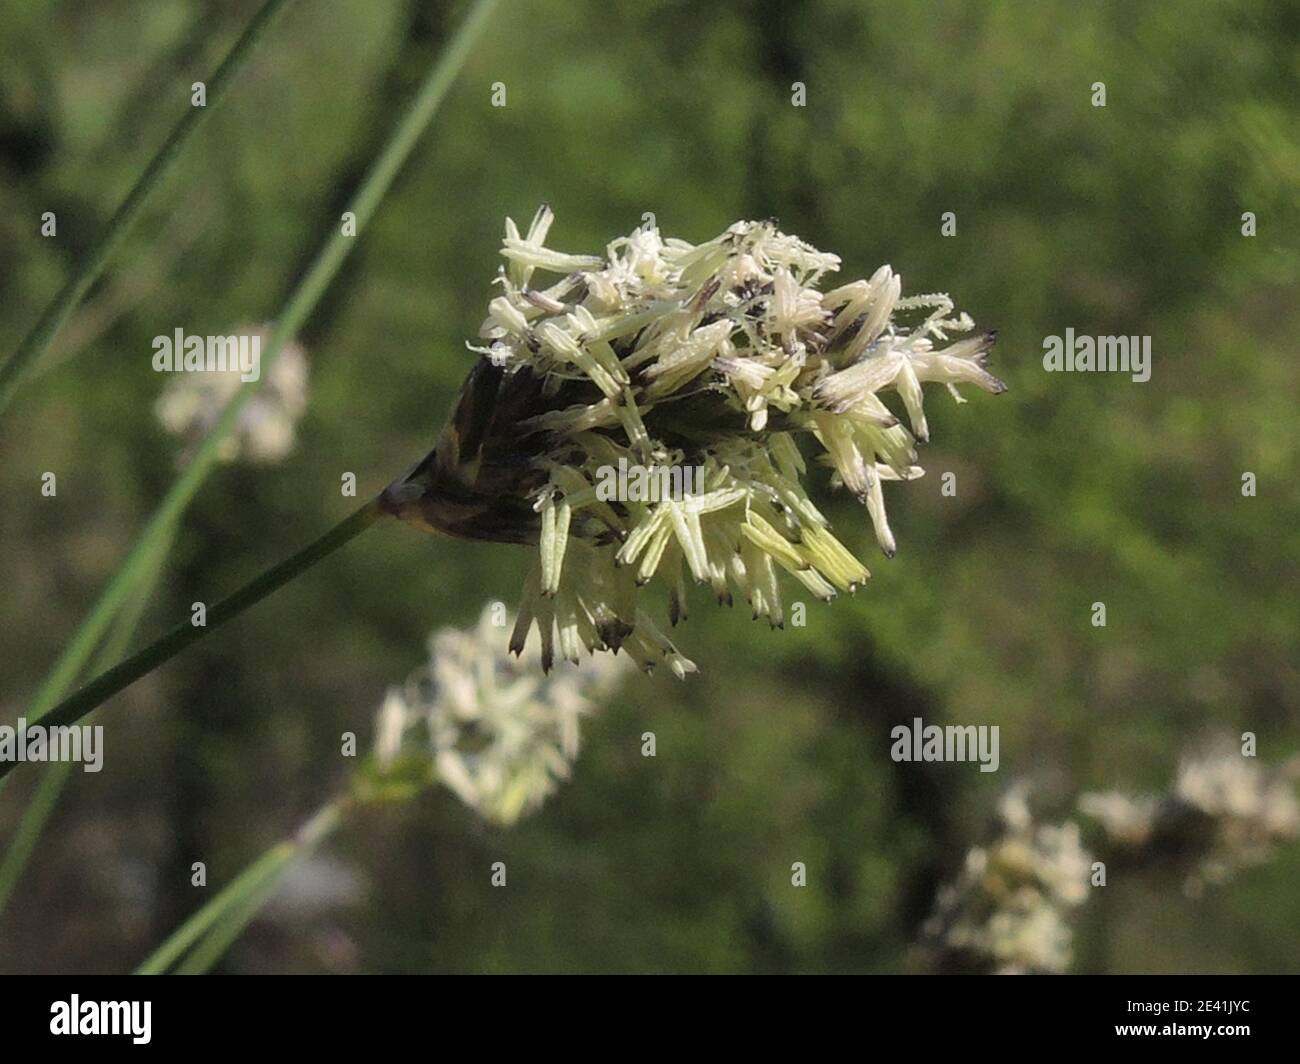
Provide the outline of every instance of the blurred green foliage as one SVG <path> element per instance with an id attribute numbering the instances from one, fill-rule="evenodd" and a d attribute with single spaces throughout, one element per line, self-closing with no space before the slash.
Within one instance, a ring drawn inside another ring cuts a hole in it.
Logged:
<path id="1" fill-rule="evenodd" d="M 653 210 L 664 233 L 702 241 L 740 217 L 769 217 L 843 259 L 846 280 L 891 262 L 909 292 L 950 291 L 981 325 L 1001 328 L 994 368 L 1012 390 L 958 407 L 933 394 L 924 480 L 888 492 L 899 556 L 880 558 L 860 506 L 826 496 L 842 537 L 867 557 L 876 578 L 854 598 L 809 607 L 807 627 L 774 632 L 700 594 L 677 642 L 703 669 L 688 682 L 634 679 L 587 731 L 575 776 L 541 813 L 508 832 L 481 826 L 447 791 L 358 820 L 328 851 L 365 881 L 353 902 L 271 910 L 228 955 L 230 971 L 899 971 L 929 906 L 1011 778 L 1030 777 L 1049 816 L 1082 787 L 1163 787 L 1184 747 L 1210 731 L 1255 731 L 1267 761 L 1295 751 L 1300 701 L 1297 445 L 1298 8 L 1281 0 L 1211 0 L 1195 5 L 1044 2 L 597 3 L 506 0 L 426 139 L 304 333 L 314 382 L 297 452 L 280 467 L 220 469 L 193 505 L 141 636 L 150 636 L 305 542 L 346 512 L 341 473 L 376 491 L 429 448 L 472 357 L 463 347 L 484 317 L 503 219 L 554 205 L 553 246 L 595 252 Z M 464 8 L 393 0 L 301 0 L 275 32 L 0 425 L 1 721 L 14 720 L 174 474 L 176 446 L 154 422 L 150 339 L 174 329 L 213 334 L 272 316 Z M 0 970 L 127 970 L 200 901 L 188 871 L 200 859 L 218 886 L 308 814 L 347 774 L 339 734 L 368 734 L 382 691 L 420 662 L 429 629 L 474 621 L 485 600 L 514 601 L 529 559 L 523 550 L 440 540 L 384 526 L 106 709 L 109 772 L 76 778 L 0 930 Z M 253 2 L 0 0 L 0 352 L 7 357 L 256 7 Z M 1082 971 L 1300 971 L 1300 847 L 1193 902 L 1167 882 L 1114 882 L 1090 902 L 1077 953 Z M 888 729 L 914 717 L 1001 726 L 1001 766 L 892 764 Z M 1152 336 L 1153 376 L 1045 374 L 1041 341 L 1065 330 Z M 0 839 L 7 839 L 37 774 L 24 770 L 0 796 Z M 494 860 L 508 863 L 510 889 L 487 886 Z M 57 212 L 58 239 L 38 235 L 44 210 Z M 807 863 L 808 887 L 790 887 L 791 862 Z M 957 472 L 957 497 L 939 495 L 941 472 Z M 38 492 L 45 470 L 58 473 L 57 499 Z M 1092 602 L 1106 602 L 1108 627 L 1089 625 Z M 641 757 L 642 732 L 657 733 L 658 757 Z M 1242 472 L 1258 475 L 1258 498 L 1241 496 Z M 1257 214 L 1258 237 L 1242 236 L 1242 212 Z M 807 107 L 790 106 L 793 82 L 807 85 Z M 956 212 L 957 235 L 940 235 L 942 212 Z M 507 85 L 507 107 L 489 105 L 496 81 Z"/>

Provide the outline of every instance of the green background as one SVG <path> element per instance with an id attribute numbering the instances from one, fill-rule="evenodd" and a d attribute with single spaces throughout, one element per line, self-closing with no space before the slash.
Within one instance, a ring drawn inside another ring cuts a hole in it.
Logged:
<path id="1" fill-rule="evenodd" d="M 472 357 L 463 347 L 484 317 L 504 218 L 554 206 L 553 247 L 597 252 L 653 210 L 664 234 L 704 241 L 740 217 L 768 218 L 843 258 L 845 281 L 891 262 L 908 292 L 949 291 L 980 325 L 1002 330 L 992 366 L 1011 391 L 958 405 L 931 389 L 924 480 L 886 488 L 899 556 L 881 558 L 862 508 L 819 487 L 842 537 L 874 570 L 869 588 L 825 606 L 810 601 L 806 627 L 775 632 L 699 592 L 676 638 L 702 675 L 632 680 L 589 727 L 574 777 L 540 813 L 509 831 L 483 825 L 446 790 L 355 820 L 234 946 L 228 971 L 903 971 L 938 884 L 953 875 L 1012 779 L 1031 779 L 1042 815 L 1059 819 L 1082 788 L 1164 789 L 1183 749 L 1209 733 L 1255 731 L 1267 762 L 1296 751 L 1299 679 L 1296 341 L 1299 8 L 1263 0 L 1192 3 L 504 2 L 417 151 L 301 336 L 312 362 L 312 397 L 294 455 L 274 468 L 222 467 L 191 507 L 140 635 L 149 638 L 312 538 L 346 512 L 341 473 L 375 492 L 430 448 Z M 13 722 L 168 485 L 178 447 L 154 422 L 153 336 L 218 333 L 273 316 L 465 8 L 390 0 L 301 0 L 272 34 L 0 424 L 0 721 Z M 0 971 L 124 971 L 266 846 L 288 833 L 347 777 L 339 734 L 368 735 L 383 690 L 420 662 L 432 627 L 473 622 L 487 600 L 516 601 L 528 552 L 383 526 L 109 705 L 104 772 L 77 774 L 0 927 Z M 254 11 L 255 3 L 0 1 L 0 354 L 11 352 Z M 1300 846 L 1192 902 L 1163 878 L 1113 879 L 1081 913 L 1077 971 L 1300 971 Z M 889 761 L 889 728 L 912 719 L 1001 726 L 1001 769 Z M 1078 332 L 1152 336 L 1152 377 L 1044 373 L 1043 337 Z M 39 773 L 25 768 L 0 795 L 0 840 L 7 840 Z M 208 864 L 208 892 L 188 885 L 194 860 Z M 489 865 L 506 861 L 510 887 L 490 888 Z M 44 210 L 58 214 L 57 239 L 38 235 Z M 58 497 L 40 497 L 42 472 L 58 473 Z M 808 886 L 790 886 L 791 862 L 807 863 Z M 641 757 L 642 732 L 656 732 L 658 757 Z M 957 497 L 940 496 L 942 472 L 957 473 Z M 1241 496 L 1242 472 L 1258 475 L 1258 497 Z M 1093 602 L 1107 604 L 1107 627 L 1090 625 Z M 492 83 L 506 84 L 507 107 L 490 106 Z M 1258 216 L 1258 236 L 1242 236 L 1242 212 Z M 806 84 L 807 107 L 791 106 L 793 82 Z"/>

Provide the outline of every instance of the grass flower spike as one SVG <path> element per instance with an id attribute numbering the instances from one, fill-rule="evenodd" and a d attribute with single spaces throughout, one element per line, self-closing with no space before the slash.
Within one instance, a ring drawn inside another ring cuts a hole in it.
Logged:
<path id="1" fill-rule="evenodd" d="M 1182 876 L 1184 893 L 1195 898 L 1208 886 L 1221 884 L 1240 870 L 1267 861 L 1277 844 L 1300 836 L 1300 805 L 1295 792 L 1295 779 L 1300 776 L 1300 757 L 1279 766 L 1266 766 L 1234 749 L 1230 739 L 1220 738 L 1182 759 L 1172 790 L 1162 795 L 1131 795 L 1121 791 L 1094 792 L 1080 796 L 1080 810 L 1100 824 L 1118 859 L 1129 863 L 1167 866 Z"/>
<path id="2" fill-rule="evenodd" d="M 464 537 L 537 545 L 538 559 L 526 585 L 511 646 L 519 653 L 536 627 L 545 669 L 559 656 L 576 662 L 583 650 L 624 650 L 647 672 L 662 662 L 680 677 L 694 669 L 640 605 L 639 590 L 655 580 L 667 588 L 669 621 L 685 617 L 687 580 L 708 585 L 721 603 L 741 597 L 774 627 L 783 626 L 782 572 L 821 600 L 858 588 L 870 575 L 809 496 L 805 453 L 831 468 L 833 481 L 863 502 L 882 551 L 894 555 L 882 484 L 921 476 L 914 444 L 928 439 L 922 385 L 974 385 L 996 394 L 1006 387 L 984 367 L 995 334 L 979 332 L 946 294 L 903 297 L 900 278 L 886 265 L 869 278 L 822 290 L 840 260 L 780 231 L 773 222 L 738 222 L 711 241 L 696 246 L 644 227 L 612 242 L 603 255 L 563 254 L 547 246 L 553 215 L 543 206 L 524 235 L 508 220 L 498 287 L 474 350 L 481 356 L 434 451 L 384 494 L 385 508 L 422 527 Z M 896 392 L 898 415 L 884 400 Z"/>
<path id="3" fill-rule="evenodd" d="M 595 711 L 623 672 L 620 661 L 604 657 L 595 668 L 564 668 L 544 677 L 538 668 L 535 654 L 512 658 L 507 652 L 488 607 L 474 630 L 444 628 L 430 637 L 430 662 L 399 688 L 390 689 L 377 718 L 375 752 L 381 771 L 414 765 L 417 772 L 432 775 L 485 818 L 506 826 L 541 805 L 567 775 L 579 752 L 579 719 Z"/>
<path id="4" fill-rule="evenodd" d="M 988 845 L 970 848 L 957 880 L 940 888 L 934 911 L 923 929 L 932 970 L 951 973 L 1062 973 L 1071 964 L 1073 933 L 1070 914 L 1087 899 L 1092 858 L 1082 847 L 1079 826 L 1071 820 L 1057 826 L 1037 823 L 1030 812 L 1023 784 L 1012 788 L 1000 802 L 997 835 Z"/>
<path id="5" fill-rule="evenodd" d="M 389 514 L 425 529 L 478 540 L 531 545 L 538 550 L 508 647 L 521 655 L 536 627 L 543 672 L 560 657 L 577 665 L 584 651 L 623 651 L 647 673 L 664 664 L 680 678 L 695 670 L 642 606 L 640 592 L 654 580 L 666 590 L 671 624 L 687 616 L 687 580 L 708 585 L 721 604 L 741 597 L 775 628 L 784 624 L 782 572 L 823 601 L 861 586 L 870 572 L 833 531 L 806 487 L 808 454 L 831 468 L 831 481 L 862 500 L 884 553 L 896 551 L 885 510 L 882 482 L 920 477 L 915 443 L 928 437 L 921 386 L 972 384 L 998 394 L 1006 387 L 984 368 L 993 333 L 974 334 L 974 323 L 943 294 L 902 297 L 900 279 L 886 266 L 870 278 L 825 291 L 819 286 L 840 261 L 765 222 L 739 222 L 705 244 L 692 245 L 643 228 L 611 243 L 603 256 L 563 254 L 545 246 L 553 215 L 543 206 L 524 235 L 508 221 L 497 295 L 490 302 L 475 363 L 434 449 L 380 494 L 314 541 L 209 608 L 205 627 L 184 622 L 39 714 L 47 724 L 69 724 L 318 563 Z M 227 403 L 214 434 L 238 412 L 239 394 Z M 907 425 L 880 397 L 896 391 Z M 211 435 L 185 473 L 216 451 Z M 560 278 L 543 289 L 537 281 L 548 272 Z"/>

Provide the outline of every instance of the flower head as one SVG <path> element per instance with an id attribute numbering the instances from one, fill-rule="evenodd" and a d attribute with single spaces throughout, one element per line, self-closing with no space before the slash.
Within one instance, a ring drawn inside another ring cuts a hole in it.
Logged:
<path id="1" fill-rule="evenodd" d="M 579 752 L 579 721 L 599 707 L 599 700 L 616 685 L 622 664 L 609 657 L 582 671 L 567 667 L 543 676 L 534 654 L 514 658 L 506 652 L 490 606 L 472 631 L 444 627 L 429 638 L 430 661 L 401 687 L 389 689 L 376 720 L 375 754 L 381 770 L 390 770 L 405 758 L 455 792 L 459 798 L 489 820 L 507 825 L 541 805 L 568 773 Z"/>
<path id="2" fill-rule="evenodd" d="M 308 364 L 304 349 L 299 343 L 286 343 L 268 370 L 263 387 L 241 408 L 233 430 L 222 439 L 217 456 L 223 462 L 243 460 L 259 464 L 271 464 L 281 461 L 294 449 L 297 423 L 307 408 Z M 244 382 L 237 366 L 228 369 L 181 372 L 170 379 L 155 404 L 155 415 L 164 428 L 192 448 L 207 435 Z M 259 349 L 265 346 L 269 333 L 268 327 L 240 327 L 235 335 L 256 339 Z"/>
<path id="3" fill-rule="evenodd" d="M 943 294 L 902 297 L 900 278 L 886 265 L 869 278 L 824 291 L 820 286 L 840 261 L 766 222 L 738 222 L 711 241 L 696 246 L 643 228 L 612 242 L 603 255 L 565 255 L 545 246 L 554 216 L 543 206 L 524 235 L 508 220 L 497 294 L 480 329 L 479 360 L 434 451 L 385 493 L 389 509 L 415 524 L 456 535 L 538 545 L 539 557 L 527 585 L 511 647 L 521 650 L 533 626 L 539 630 L 544 668 L 558 655 L 576 662 L 582 649 L 623 649 L 647 671 L 664 662 L 680 677 L 694 669 L 639 605 L 638 590 L 654 580 L 666 585 L 673 624 L 686 614 L 686 579 L 709 585 L 721 603 L 740 595 L 775 627 L 783 626 L 782 572 L 822 600 L 861 586 L 869 571 L 835 534 L 806 489 L 806 450 L 832 469 L 832 480 L 863 502 L 883 552 L 896 551 L 885 510 L 882 482 L 918 478 L 916 441 L 929 439 L 921 386 L 973 384 L 996 394 L 1006 387 L 984 368 L 993 333 L 973 333 L 974 323 Z M 697 470 L 695 492 L 610 495 L 601 488 L 607 469 Z M 906 425 L 881 396 L 895 391 Z"/>
<path id="4" fill-rule="evenodd" d="M 1222 883 L 1238 870 L 1268 860 L 1276 844 L 1300 836 L 1300 802 L 1296 798 L 1294 778 L 1300 774 L 1300 758 L 1275 768 L 1243 755 L 1231 740 L 1222 738 L 1182 757 L 1171 792 L 1161 796 L 1132 796 L 1117 791 L 1085 794 L 1079 800 L 1080 810 L 1097 821 L 1120 858 L 1132 863 L 1168 865 L 1182 873 L 1185 893 L 1198 896 L 1208 884 Z"/>
<path id="5" fill-rule="evenodd" d="M 923 929 L 936 966 L 941 970 L 986 971 L 1009 974 L 1065 972 L 1071 963 L 1073 933 L 1070 915 L 1087 897 L 1091 858 L 1081 845 L 1079 825 L 1069 821 L 1057 826 L 1034 824 L 1022 787 L 1015 787 L 1004 797 L 999 810 L 999 831 L 990 844 L 971 848 L 956 881 L 940 888 L 934 912 Z"/>

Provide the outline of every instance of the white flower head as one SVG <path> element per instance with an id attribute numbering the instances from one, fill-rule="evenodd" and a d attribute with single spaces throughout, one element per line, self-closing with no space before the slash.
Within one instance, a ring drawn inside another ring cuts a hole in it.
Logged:
<path id="1" fill-rule="evenodd" d="M 945 969 L 985 971 L 1004 973 L 1059 973 L 1067 970 L 1072 960 L 1071 912 L 1087 898 L 1092 859 L 1082 845 L 1078 824 L 1068 821 L 1059 825 L 1035 824 L 1022 787 L 1013 787 L 1001 803 L 998 834 L 988 845 L 971 848 L 956 881 L 939 889 L 934 912 L 923 929 L 938 964 Z"/>
<path id="2" fill-rule="evenodd" d="M 283 345 L 278 356 L 266 370 L 266 378 L 240 411 L 232 431 L 222 439 L 217 456 L 223 462 L 245 461 L 256 464 L 273 464 L 283 460 L 295 448 L 296 428 L 307 407 L 309 367 L 304 347 L 293 341 Z M 162 427 L 187 444 L 179 461 L 208 434 L 241 387 L 255 387 L 253 383 L 242 380 L 238 367 L 222 370 L 199 370 L 176 373 L 168 380 L 155 405 L 155 414 Z M 268 326 L 253 327 L 245 326 L 235 329 L 235 336 L 255 338 L 264 351 L 270 334 Z"/>
<path id="3" fill-rule="evenodd" d="M 1294 778 L 1296 763 L 1277 769 L 1263 765 L 1253 757 L 1244 757 L 1232 743 L 1224 743 L 1217 749 L 1212 747 L 1182 759 L 1173 790 L 1172 810 L 1190 812 L 1197 827 L 1195 834 L 1201 850 L 1199 867 L 1184 883 L 1188 894 L 1198 894 L 1206 883 L 1223 882 L 1239 868 L 1262 863 L 1272 855 L 1274 844 L 1300 836 L 1300 803 L 1296 798 Z"/>
<path id="4" fill-rule="evenodd" d="M 775 628 L 784 624 L 782 579 L 789 576 L 821 600 L 862 586 L 870 572 L 836 535 L 807 492 L 805 450 L 832 469 L 832 481 L 861 499 L 882 550 L 896 551 L 885 509 L 883 483 L 922 476 L 914 444 L 929 438 L 922 393 L 924 383 L 1006 390 L 984 367 L 994 334 L 971 334 L 975 324 L 943 294 L 902 297 L 901 279 L 886 265 L 868 279 L 825 291 L 820 284 L 841 262 L 767 222 L 738 222 L 714 239 L 697 246 L 643 227 L 610 243 L 604 255 L 565 255 L 546 246 L 554 216 L 543 207 L 524 236 L 507 221 L 499 286 L 480 331 L 482 355 L 435 450 L 384 494 L 390 511 L 424 528 L 467 537 L 537 545 L 539 558 L 525 591 L 512 646 L 519 651 L 536 627 L 546 668 L 559 656 L 577 662 L 582 650 L 624 650 L 647 671 L 663 663 L 680 677 L 694 669 L 640 606 L 639 589 L 654 581 L 667 589 L 671 622 L 684 618 L 686 581 L 708 585 L 721 603 L 741 597 Z M 598 488 L 602 471 L 622 463 L 641 467 L 685 465 L 700 471 L 704 487 L 694 498 L 604 498 Z"/>
<path id="5" fill-rule="evenodd" d="M 1294 777 L 1300 772 L 1300 762 L 1292 761 L 1278 769 L 1243 755 L 1231 740 L 1220 739 L 1182 757 L 1171 792 L 1161 796 L 1130 796 L 1118 791 L 1081 795 L 1079 809 L 1098 822 L 1119 857 L 1131 864 L 1172 867 L 1183 875 L 1184 892 L 1196 897 L 1210 884 L 1222 883 L 1238 870 L 1268 860 L 1276 844 L 1300 836 L 1300 802 L 1296 798 Z"/>
<path id="6" fill-rule="evenodd" d="M 390 769 L 406 754 L 426 763 L 428 772 L 484 817 L 507 826 L 541 805 L 567 775 L 579 752 L 579 720 L 594 711 L 618 681 L 622 663 L 609 657 L 581 672 L 569 666 L 544 675 L 533 655 L 520 658 L 507 653 L 489 607 L 474 630 L 444 628 L 430 636 L 430 661 L 401 688 L 390 689 L 376 720 L 375 754 L 381 769 Z"/>

